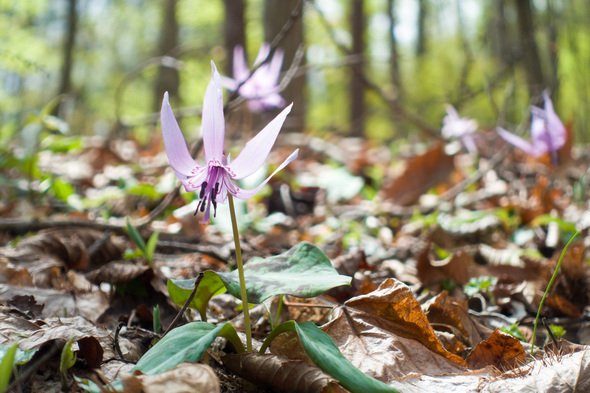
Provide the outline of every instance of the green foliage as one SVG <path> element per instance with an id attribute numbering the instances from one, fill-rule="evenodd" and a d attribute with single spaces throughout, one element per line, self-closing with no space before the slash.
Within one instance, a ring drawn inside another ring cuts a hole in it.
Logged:
<path id="1" fill-rule="evenodd" d="M 228 339 L 239 353 L 244 353 L 244 348 L 233 326 L 229 323 L 217 326 L 204 322 L 193 322 L 172 330 L 156 344 L 139 360 L 134 369 L 148 375 L 155 375 L 173 368 L 184 361 L 197 362 L 217 337 L 223 337 Z"/>
<path id="2" fill-rule="evenodd" d="M 62 387 L 65 391 L 67 387 L 67 370 L 74 366 L 77 360 L 77 356 L 75 354 L 72 350 L 72 345 L 75 338 L 70 338 L 66 343 L 63 348 L 61 353 L 60 362 L 60 374 L 62 382 Z"/>
<path id="3" fill-rule="evenodd" d="M 552 335 L 557 339 L 559 339 L 565 335 L 567 331 L 566 330 L 563 326 L 551 324 L 549 327 Z M 550 341 L 550 339 L 551 338 L 547 337 L 547 341 Z"/>
<path id="4" fill-rule="evenodd" d="M 9 348 L 5 350 L 2 357 L 0 361 L 0 392 L 4 392 L 10 380 L 13 370 L 13 366 L 15 362 L 15 358 L 18 347 L 18 343 L 13 343 Z"/>
<path id="5" fill-rule="evenodd" d="M 490 288 L 497 283 L 498 278 L 489 276 L 480 276 L 471 278 L 467 284 L 463 288 L 464 293 L 468 296 L 473 296 L 479 293 L 483 293 L 487 294 L 491 296 Z"/>
<path id="6" fill-rule="evenodd" d="M 350 285 L 351 277 L 339 275 L 333 267 L 329 259 L 319 248 L 308 242 L 303 242 L 284 253 L 276 256 L 264 259 L 256 258 L 245 264 L 244 269 L 248 301 L 252 303 L 261 303 L 272 296 L 286 294 L 304 298 L 315 297 L 334 287 L 344 285 Z M 206 316 L 206 309 L 210 298 L 226 290 L 237 298 L 241 298 L 238 274 L 236 270 L 229 273 L 205 271 L 195 296 L 189 306 L 198 310 L 204 320 Z M 176 280 L 170 279 L 168 283 L 168 288 L 171 298 L 176 304 L 183 305 L 189 297 L 194 285 L 194 279 L 184 280 Z"/>
<path id="7" fill-rule="evenodd" d="M 153 309 L 153 332 L 156 334 L 160 334 L 161 330 L 161 325 L 160 312 L 159 305 L 155 305 Z"/>
<path id="8" fill-rule="evenodd" d="M 149 266 L 153 268 L 153 254 L 154 254 L 159 236 L 159 232 L 153 232 L 146 244 L 138 230 L 131 224 L 127 217 L 125 229 L 130 238 L 136 245 L 140 249 L 133 252 L 126 252 L 125 257 L 127 258 L 141 256 L 145 257 L 147 261 Z"/>
<path id="9" fill-rule="evenodd" d="M 523 334 L 518 328 L 518 323 L 516 323 L 509 326 L 505 326 L 500 328 L 500 331 L 509 334 L 514 337 L 521 341 L 526 342 L 527 342 L 526 338 Z"/>
<path id="10" fill-rule="evenodd" d="M 397 390 L 383 383 L 368 376 L 355 367 L 344 357 L 331 337 L 320 329 L 312 322 L 306 322 L 299 324 L 294 321 L 289 321 L 280 325 L 274 329 L 264 342 L 259 353 L 264 353 L 270 344 L 279 334 L 290 331 L 296 332 L 305 351 L 314 364 L 333 377 L 338 380 L 341 385 L 352 393 L 379 392 L 395 393 Z"/>

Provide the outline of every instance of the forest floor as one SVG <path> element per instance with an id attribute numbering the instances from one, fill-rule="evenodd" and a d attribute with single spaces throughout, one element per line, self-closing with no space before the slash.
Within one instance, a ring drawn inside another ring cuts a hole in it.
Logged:
<path id="1" fill-rule="evenodd" d="M 298 144 L 301 155 L 272 181 L 268 192 L 237 206 L 244 260 L 277 256 L 305 241 L 313 243 L 326 254 L 339 274 L 353 278 L 350 286 L 338 286 L 312 298 L 289 296 L 273 296 L 250 308 L 255 349 L 279 321 L 313 322 L 334 339 L 341 353 L 359 370 L 403 392 L 456 391 L 506 391 L 506 382 L 523 389 L 538 386 L 540 391 L 558 391 L 568 385 L 573 392 L 589 390 L 590 298 L 590 229 L 588 151 L 567 144 L 561 151 L 558 165 L 543 157 L 535 159 L 509 147 L 494 134 L 482 132 L 484 142 L 477 157 L 437 142 L 426 148 L 409 150 L 394 161 L 386 148 L 365 141 L 345 138 L 328 142 L 306 137 L 285 137 L 268 161 L 281 162 Z M 252 392 L 275 391 L 345 391 L 310 362 L 292 334 L 278 335 L 266 357 L 231 359 L 232 346 L 218 337 L 198 364 L 183 365 L 156 376 L 130 375 L 136 363 L 172 323 L 183 303 L 171 300 L 169 279 L 191 279 L 208 270 L 220 273 L 235 269 L 235 249 L 227 212 L 220 204 L 213 224 L 203 225 L 192 195 L 179 192 L 161 145 L 145 148 L 130 140 L 103 142 L 83 137 L 73 146 L 65 139 L 42 144 L 35 160 L 20 157 L 0 171 L 0 304 L 0 345 L 4 356 L 13 342 L 19 343 L 10 388 L 18 392 L 79 392 L 86 380 L 108 384 L 124 378 L 126 392 L 183 391 L 188 375 L 197 376 L 191 391 Z M 228 293 L 212 297 L 206 310 L 207 321 L 215 326 L 230 321 L 244 342 L 244 318 L 238 300 Z M 579 233 L 564 253 L 559 270 L 543 305 L 533 348 L 533 328 L 538 307 L 565 247 L 578 229 Z M 189 307 L 176 326 L 202 318 Z M 148 245 L 146 250 L 134 240 L 127 226 L 132 225 Z"/>

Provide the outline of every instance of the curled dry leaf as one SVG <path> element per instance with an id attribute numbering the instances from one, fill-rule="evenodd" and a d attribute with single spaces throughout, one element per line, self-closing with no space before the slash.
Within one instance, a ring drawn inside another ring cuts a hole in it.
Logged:
<path id="1" fill-rule="evenodd" d="M 393 279 L 387 279 L 377 290 L 369 294 L 356 297 L 346 302 L 345 307 L 336 309 L 336 318 L 321 328 L 332 337 L 344 355 L 359 369 L 369 375 L 386 383 L 412 373 L 421 373 L 431 375 L 444 375 L 465 371 L 467 365 L 462 358 L 447 351 L 440 342 L 422 310 L 420 305 L 406 285 Z"/>
<path id="2" fill-rule="evenodd" d="M 185 362 L 172 369 L 156 375 L 145 375 L 141 374 L 127 375 L 122 375 L 122 382 L 125 393 L 219 393 L 220 391 L 220 384 L 216 374 L 210 366 L 203 364 Z"/>
<path id="3" fill-rule="evenodd" d="M 141 276 L 149 270 L 150 270 L 150 266 L 137 264 L 130 261 L 113 261 L 101 267 L 86 274 L 86 278 L 91 282 L 95 284 L 100 284 L 104 282 L 115 284 L 121 284 L 129 282 L 134 279 Z"/>
<path id="4" fill-rule="evenodd" d="M 270 389 L 275 392 L 288 393 L 309 393 L 346 392 L 334 379 L 317 367 L 302 361 L 285 358 L 274 355 L 263 355 L 250 353 L 248 354 L 232 354 L 221 357 L 224 365 L 233 372 L 252 382 Z"/>
<path id="5" fill-rule="evenodd" d="M 466 301 L 461 300 L 449 297 L 447 292 L 443 290 L 440 294 L 426 302 L 423 306 L 429 321 L 434 326 L 442 326 L 447 327 L 439 330 L 447 330 L 452 333 L 464 344 L 470 347 L 474 346 L 482 340 L 482 331 L 489 330 L 486 339 L 490 335 L 492 331 L 474 321 L 468 312 L 469 308 Z"/>
<path id="6" fill-rule="evenodd" d="M 526 355 L 522 346 L 519 340 L 508 334 L 495 330 L 488 339 L 479 343 L 466 358 L 470 368 L 474 370 L 484 368 L 488 366 L 493 366 L 502 371 L 510 370 L 517 367 L 524 365 L 526 359 Z"/>
<path id="7" fill-rule="evenodd" d="M 462 250 L 459 250 L 449 257 L 440 261 L 434 261 L 431 257 L 430 248 L 428 247 L 418 255 L 417 268 L 417 273 L 418 277 L 423 284 L 430 287 L 434 285 L 440 286 L 445 279 L 450 279 L 462 286 L 469 282 L 469 278 L 487 275 L 487 271 L 483 266 L 477 265 L 472 257 Z"/>
<path id="8" fill-rule="evenodd" d="M 99 265 L 109 261 L 120 257 L 124 249 L 124 245 L 119 241 L 110 237 L 103 241 L 100 248 L 90 256 L 87 249 L 104 236 L 103 232 L 91 229 L 83 228 L 58 228 L 40 231 L 34 236 L 24 239 L 17 245 L 17 249 L 22 253 L 31 255 L 39 259 L 50 257 L 54 257 L 65 263 L 70 269 L 85 270 L 90 267 L 90 264 Z"/>

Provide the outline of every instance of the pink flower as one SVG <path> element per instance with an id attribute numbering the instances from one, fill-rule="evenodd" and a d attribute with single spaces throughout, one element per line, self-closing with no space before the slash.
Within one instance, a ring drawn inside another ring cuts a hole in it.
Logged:
<path id="1" fill-rule="evenodd" d="M 283 51 L 277 50 L 270 61 L 262 65 L 250 76 L 250 71 L 246 63 L 243 47 L 237 45 L 234 49 L 233 76 L 235 78 L 222 77 L 223 86 L 232 92 L 237 90 L 238 94 L 248 100 L 247 104 L 251 111 L 256 112 L 260 112 L 269 109 L 283 106 L 285 102 L 279 94 L 279 89 L 278 80 L 283 60 Z M 270 52 L 270 44 L 264 43 L 261 48 L 257 57 L 254 63 L 254 67 L 265 60 Z"/>
<path id="2" fill-rule="evenodd" d="M 442 135 L 446 140 L 454 137 L 461 138 L 468 152 L 473 153 L 477 153 L 477 147 L 472 135 L 478 129 L 478 125 L 475 120 L 467 118 L 460 118 L 457 112 L 453 106 L 449 105 L 446 106 L 447 114 L 443 119 L 443 126 L 441 130 Z"/>
<path id="3" fill-rule="evenodd" d="M 200 165 L 191 157 L 182 133 L 171 109 L 167 92 L 164 96 L 161 113 L 161 124 L 165 148 L 170 164 L 186 190 L 190 192 L 199 190 L 200 201 L 197 210 L 205 213 L 203 223 L 209 221 L 211 204 L 215 213 L 217 203 L 226 203 L 228 192 L 238 198 L 247 199 L 256 194 L 274 175 L 297 157 L 298 149 L 293 152 L 274 172 L 255 189 L 243 190 L 233 182 L 251 175 L 259 169 L 266 159 L 293 104 L 287 107 L 262 130 L 246 144 L 235 160 L 230 162 L 230 157 L 223 154 L 225 127 L 221 78 L 213 62 L 211 62 L 212 70 L 212 79 L 206 90 L 202 111 L 202 132 L 206 165 Z"/>
<path id="4" fill-rule="evenodd" d="M 567 136 L 567 132 L 565 127 L 555 112 L 553 108 L 552 102 L 547 92 L 543 91 L 544 105 L 544 109 L 533 106 L 531 108 L 532 117 L 531 126 L 531 143 L 524 139 L 509 132 L 502 128 L 498 127 L 498 134 L 509 143 L 529 154 L 538 157 L 546 153 L 551 153 L 554 160 L 556 152 L 565 144 Z"/>

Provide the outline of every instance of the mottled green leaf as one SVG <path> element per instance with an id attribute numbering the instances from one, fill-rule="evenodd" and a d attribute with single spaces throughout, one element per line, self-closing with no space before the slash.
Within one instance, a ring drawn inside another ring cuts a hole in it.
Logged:
<path id="1" fill-rule="evenodd" d="M 172 330 L 143 356 L 133 369 L 149 375 L 155 375 L 173 368 L 184 361 L 197 362 L 212 343 L 218 336 L 224 337 L 228 339 L 240 353 L 244 352 L 243 345 L 239 339 L 234 327 L 228 323 L 218 326 L 213 325 L 205 322 L 198 321 L 187 324 Z"/>
<path id="2" fill-rule="evenodd" d="M 260 303 L 272 296 L 286 294 L 304 298 L 314 297 L 322 294 L 331 288 L 344 285 L 350 285 L 351 277 L 339 275 L 332 265 L 328 257 L 319 248 L 308 242 L 303 242 L 284 253 L 273 257 L 263 259 L 259 258 L 253 259 L 244 266 L 244 271 L 249 303 Z M 217 273 L 230 293 L 240 299 L 240 290 L 238 276 L 238 271 L 228 273 Z"/>
<path id="3" fill-rule="evenodd" d="M 224 284 L 218 275 L 212 271 L 205 271 L 203 278 L 200 283 L 197 293 L 189 305 L 189 307 L 198 310 L 202 317 L 202 319 L 206 321 L 206 310 L 209 300 L 214 296 L 225 292 L 226 290 Z M 188 299 L 193 289 L 196 278 L 191 279 L 180 280 L 170 279 L 167 284 L 168 291 L 173 302 L 182 306 Z"/>
<path id="4" fill-rule="evenodd" d="M 344 285 L 350 285 L 351 277 L 339 275 L 332 265 L 329 259 L 319 248 L 308 242 L 303 242 L 284 253 L 270 258 L 256 258 L 245 264 L 244 269 L 248 299 L 249 303 L 260 303 L 272 296 L 286 294 L 304 298 L 314 297 L 322 294 L 332 288 Z M 205 271 L 195 297 L 189 306 L 198 310 L 206 320 L 205 310 L 211 297 L 223 292 L 225 287 L 227 291 L 237 298 L 241 298 L 238 271 L 228 273 Z M 189 297 L 196 279 L 187 280 L 168 280 L 168 288 L 171 298 L 176 304 L 183 305 Z"/>

